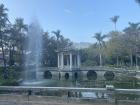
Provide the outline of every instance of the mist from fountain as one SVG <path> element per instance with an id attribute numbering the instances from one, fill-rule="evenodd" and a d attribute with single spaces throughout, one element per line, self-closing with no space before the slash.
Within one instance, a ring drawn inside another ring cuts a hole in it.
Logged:
<path id="1" fill-rule="evenodd" d="M 30 24 L 28 28 L 28 40 L 26 46 L 27 44 L 26 49 L 27 47 L 25 54 L 25 62 L 24 79 L 22 83 L 19 85 L 30 86 L 43 86 L 56 84 L 56 81 L 49 80 L 43 79 L 43 74 L 40 70 L 42 55 L 42 41 L 43 31 L 41 27 L 40 26 L 39 22 L 36 20 Z"/>
<path id="2" fill-rule="evenodd" d="M 35 21 L 31 23 L 28 28 L 28 41 L 25 59 L 25 71 L 24 76 L 25 74 L 24 79 L 25 79 L 24 82 L 27 83 L 31 83 L 31 81 L 36 81 L 40 79 L 39 73 L 39 69 L 41 57 L 42 47 L 42 31 L 40 26 L 38 22 L 36 21 Z"/>

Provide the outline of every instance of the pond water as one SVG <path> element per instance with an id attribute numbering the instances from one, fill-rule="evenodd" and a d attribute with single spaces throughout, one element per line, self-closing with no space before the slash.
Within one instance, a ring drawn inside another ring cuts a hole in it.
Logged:
<path id="1" fill-rule="evenodd" d="M 46 79 L 41 79 L 40 81 L 34 80 L 26 82 L 24 82 L 21 84 L 19 85 L 30 86 L 39 86 L 56 87 L 78 87 L 82 88 L 82 87 L 86 88 L 84 87 L 93 88 L 105 88 L 107 84 L 108 85 L 114 85 L 115 88 L 119 88 L 132 89 L 139 89 L 140 87 L 139 80 L 133 77 L 119 77 L 118 79 L 114 79 L 109 81 L 110 80 L 99 80 L 101 81 L 93 80 L 62 80 Z M 93 92 L 82 92 L 80 93 L 83 98 L 103 98 L 101 97 L 107 98 L 107 94 L 103 93 L 105 94 Z M 126 100 L 128 98 L 132 99 L 139 98 L 140 96 L 134 95 L 127 95 L 127 96 L 123 94 L 116 95 L 118 98 L 118 96 L 124 98 L 124 96 Z M 48 94 L 51 95 L 55 95 L 62 96 L 64 94 L 68 94 L 65 92 L 54 92 L 50 91 L 52 92 L 46 92 L 47 96 Z"/>
<path id="2" fill-rule="evenodd" d="M 135 78 L 126 78 L 126 80 L 122 79 L 124 80 L 114 80 L 110 81 L 104 80 L 97 81 L 91 80 L 83 80 L 85 81 L 81 80 L 82 81 L 78 80 L 61 80 L 45 79 L 39 80 L 27 81 L 27 82 L 25 81 L 21 84 L 19 85 L 30 86 L 41 86 L 56 87 L 88 87 L 92 88 L 96 87 L 99 88 L 103 88 L 107 85 L 114 85 L 116 89 L 117 88 L 140 88 L 139 80 L 138 80 Z"/>

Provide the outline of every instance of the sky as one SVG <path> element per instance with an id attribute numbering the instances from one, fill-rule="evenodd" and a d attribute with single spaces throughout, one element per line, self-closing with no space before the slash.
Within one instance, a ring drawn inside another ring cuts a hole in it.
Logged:
<path id="1" fill-rule="evenodd" d="M 114 26 L 110 19 L 112 17 L 118 14 L 119 18 L 119 19 L 117 23 L 117 30 L 122 30 L 126 27 L 128 26 L 128 22 L 140 22 L 140 5 L 139 5 L 134 1 L 136 0 L 0 0 L 0 3 L 3 3 L 9 10 L 8 15 L 9 13 L 9 18 L 12 23 L 14 22 L 15 18 L 20 17 L 24 18 L 25 24 L 29 24 L 34 21 L 33 20 L 37 19 L 39 22 L 44 31 L 46 31 L 51 32 L 51 31 L 59 29 L 66 38 L 70 38 L 72 41 L 77 42 L 95 42 L 95 39 L 92 38 L 93 35 L 98 32 L 102 32 L 102 34 L 106 34 L 110 31 L 114 30 Z"/>

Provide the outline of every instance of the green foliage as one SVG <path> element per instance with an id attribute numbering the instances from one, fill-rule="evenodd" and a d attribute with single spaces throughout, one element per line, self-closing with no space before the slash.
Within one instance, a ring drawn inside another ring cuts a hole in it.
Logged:
<path id="1" fill-rule="evenodd" d="M 94 44 L 98 47 L 99 55 L 99 65 L 102 66 L 102 51 L 105 46 L 105 44 L 104 40 L 107 36 L 108 35 L 103 35 L 100 33 L 95 33 L 95 34 L 94 38 L 98 41 Z"/>
<path id="2" fill-rule="evenodd" d="M 54 35 L 54 31 L 56 35 L 55 36 L 51 36 L 50 33 L 46 32 L 43 34 L 43 43 L 42 41 L 43 45 L 43 52 L 42 56 L 43 54 L 42 61 L 42 65 L 45 66 L 56 67 L 57 65 L 57 58 L 56 60 L 57 56 L 57 50 L 63 50 L 63 49 L 72 47 L 72 43 L 69 39 L 65 38 L 63 37 L 65 36 L 60 35 L 60 31 L 56 32 L 58 31 L 55 32 L 54 30 L 53 33 Z M 59 39 L 58 37 L 59 35 Z"/>
<path id="3" fill-rule="evenodd" d="M 134 94 L 115 94 L 116 99 L 121 100 L 134 100 L 139 99 L 140 95 Z"/>
<path id="4" fill-rule="evenodd" d="M 139 4 L 140 4 L 140 0 L 134 0 Z"/>
<path id="5" fill-rule="evenodd" d="M 85 66 L 90 66 L 99 65 L 99 60 L 102 60 L 102 64 L 106 66 L 119 67 L 127 67 L 140 66 L 140 57 L 139 59 L 140 53 L 140 24 L 138 23 L 133 23 L 129 22 L 129 26 L 124 29 L 123 32 L 116 31 L 112 31 L 107 34 L 108 38 L 106 41 L 106 42 L 103 43 L 105 46 L 101 48 L 101 39 L 103 38 L 100 38 L 101 34 L 99 33 L 96 34 L 96 38 L 98 43 L 96 45 L 96 43 L 91 46 L 88 48 L 81 50 L 82 61 L 82 65 Z M 100 57 L 103 59 L 99 59 L 99 55 L 103 55 Z"/>
<path id="6" fill-rule="evenodd" d="M 6 34 L 8 26 L 8 22 L 7 24 L 8 20 L 8 14 L 7 13 L 8 9 L 6 8 L 5 7 L 3 4 L 0 4 L 0 45 L 2 52 L 2 58 L 4 66 L 4 69 L 6 69 L 6 61 L 4 48 L 7 44 L 6 40 L 7 38 L 7 34 Z"/>
<path id="7" fill-rule="evenodd" d="M 4 68 L 0 68 L 0 75 L 1 73 L 0 78 L 0 85 L 9 85 L 7 86 L 12 85 L 13 86 L 14 85 L 18 85 L 18 81 L 17 81 L 20 75 L 18 74 L 17 69 L 16 67 L 9 67 L 6 69 L 7 71 L 6 70 L 7 78 L 2 77 L 5 76 L 2 74 L 4 74 L 3 70 L 4 72 Z"/>
<path id="8" fill-rule="evenodd" d="M 98 55 L 98 48 L 93 45 L 93 46 L 88 47 L 90 48 L 85 49 L 81 49 L 80 52 L 81 56 L 81 60 L 82 66 L 94 66 L 99 64 Z"/>

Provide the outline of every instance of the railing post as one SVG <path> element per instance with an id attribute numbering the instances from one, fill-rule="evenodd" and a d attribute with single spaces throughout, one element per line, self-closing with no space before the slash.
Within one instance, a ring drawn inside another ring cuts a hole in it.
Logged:
<path id="1" fill-rule="evenodd" d="M 107 105 L 119 105 L 117 103 L 117 99 L 115 97 L 115 89 L 113 85 L 106 85 L 107 95 L 108 93 Z M 114 98 L 113 96 L 114 94 Z"/>
<path id="2" fill-rule="evenodd" d="M 29 97 L 31 96 L 32 92 L 31 90 L 28 90 L 27 97 L 28 95 L 28 104 L 30 100 Z"/>

